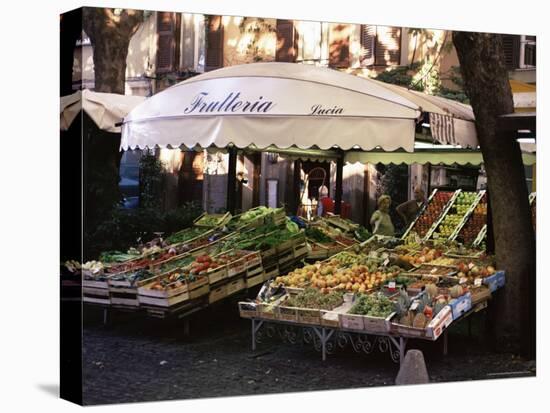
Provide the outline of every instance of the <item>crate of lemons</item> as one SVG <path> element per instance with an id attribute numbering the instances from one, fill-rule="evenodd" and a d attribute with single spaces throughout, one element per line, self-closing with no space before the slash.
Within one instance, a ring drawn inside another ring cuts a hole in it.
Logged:
<path id="1" fill-rule="evenodd" d="M 381 287 L 386 281 L 391 279 L 398 275 L 403 269 L 394 266 L 388 267 L 377 266 L 377 263 L 355 263 L 348 266 L 342 266 L 341 260 L 335 259 L 310 265 L 295 270 L 283 276 L 276 277 L 274 281 L 274 285 L 278 285 L 282 284 L 286 287 L 297 288 L 313 287 L 318 289 L 323 293 L 329 293 L 332 291 L 336 291 L 360 293 L 365 293 Z"/>

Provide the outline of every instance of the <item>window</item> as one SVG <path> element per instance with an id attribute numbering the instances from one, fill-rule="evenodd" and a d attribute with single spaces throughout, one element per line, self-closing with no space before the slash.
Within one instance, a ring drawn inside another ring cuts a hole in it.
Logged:
<path id="1" fill-rule="evenodd" d="M 205 39 L 204 35 L 205 29 L 205 25 L 204 16 L 199 14 L 192 14 L 182 13 L 181 30 L 181 41 L 180 39 L 181 48 L 179 66 L 181 71 L 185 71 L 204 72 L 205 54 Z"/>
<path id="2" fill-rule="evenodd" d="M 510 35 L 502 35 L 502 37 L 506 67 L 510 70 L 528 68 L 532 68 L 536 66 L 536 36 Z"/>
<path id="3" fill-rule="evenodd" d="M 178 23 L 177 13 L 169 12 L 157 12 L 157 32 L 158 36 L 157 47 L 157 62 L 156 73 L 167 73 L 173 71 L 175 67 L 177 47 L 179 42 L 178 31 L 177 29 Z"/>
<path id="4" fill-rule="evenodd" d="M 224 31 L 222 20 L 222 16 L 208 16 L 207 24 L 206 47 L 205 71 L 208 71 L 223 67 L 223 53 Z"/>
<path id="5" fill-rule="evenodd" d="M 295 62 L 297 55 L 297 47 L 298 35 L 293 20 L 277 20 L 276 27 L 277 36 L 276 55 L 276 61 L 281 62 Z"/>
<path id="6" fill-rule="evenodd" d="M 361 25 L 361 53 L 360 60 L 362 66 L 395 66 L 400 64 L 401 54 L 401 27 L 381 26 Z"/>
<path id="7" fill-rule="evenodd" d="M 329 30 L 329 66 L 337 68 L 340 67 L 350 67 L 350 25 L 342 24 L 331 24 Z"/>
<path id="8" fill-rule="evenodd" d="M 536 36 L 521 36 L 520 50 L 523 46 L 523 53 L 520 52 L 520 56 L 524 58 L 522 63 L 520 59 L 520 67 L 525 68 L 532 67 L 536 67 Z"/>

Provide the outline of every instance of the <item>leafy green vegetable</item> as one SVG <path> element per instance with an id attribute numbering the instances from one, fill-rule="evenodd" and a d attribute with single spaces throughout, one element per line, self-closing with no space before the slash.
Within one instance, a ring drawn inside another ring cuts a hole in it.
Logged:
<path id="1" fill-rule="evenodd" d="M 136 249 L 137 253 L 125 253 L 118 251 L 110 251 L 102 252 L 99 257 L 99 261 L 106 263 L 112 263 L 114 262 L 119 263 L 123 262 L 139 257 L 140 253 Z"/>
<path id="2" fill-rule="evenodd" d="M 354 232 L 355 237 L 360 241 L 365 241 L 369 239 L 372 235 L 365 227 L 361 226 L 359 226 Z"/>
<path id="3" fill-rule="evenodd" d="M 194 228 L 189 228 L 178 232 L 169 236 L 166 240 L 167 244 L 172 244 L 184 242 L 199 236 L 203 234 L 209 230 L 208 228 L 204 228 L 192 227 Z"/>
<path id="4" fill-rule="evenodd" d="M 322 231 L 317 228 L 313 227 L 307 227 L 305 231 L 306 235 L 306 237 L 310 239 L 319 243 L 326 243 L 333 242 L 333 240 Z"/>
<path id="5" fill-rule="evenodd" d="M 287 299 L 284 305 L 289 307 L 310 308 L 316 309 L 331 310 L 343 303 L 343 293 L 334 291 L 327 294 L 322 294 L 319 290 L 312 288 L 307 288 L 295 296 Z"/>
<path id="6" fill-rule="evenodd" d="M 390 315 L 394 309 L 394 303 L 389 298 L 384 295 L 379 293 L 374 293 L 376 294 L 360 295 L 355 303 L 349 312 L 351 314 L 364 315 L 374 317 L 382 317 L 384 318 Z"/>

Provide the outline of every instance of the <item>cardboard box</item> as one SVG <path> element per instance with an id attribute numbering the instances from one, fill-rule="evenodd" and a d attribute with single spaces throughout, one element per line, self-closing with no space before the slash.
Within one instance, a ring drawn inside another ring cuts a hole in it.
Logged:
<path id="1" fill-rule="evenodd" d="M 449 305 L 450 305 L 452 310 L 453 320 L 457 320 L 459 318 L 465 313 L 469 311 L 472 307 L 472 301 L 470 292 L 469 292 L 461 296 L 450 301 Z"/>

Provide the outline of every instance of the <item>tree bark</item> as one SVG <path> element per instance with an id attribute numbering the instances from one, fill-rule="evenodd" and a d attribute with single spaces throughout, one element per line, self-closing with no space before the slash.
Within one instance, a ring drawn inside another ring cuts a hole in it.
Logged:
<path id="1" fill-rule="evenodd" d="M 119 13 L 115 13 L 115 9 L 107 8 L 94 8 L 84 7 L 82 13 L 82 25 L 83 29 L 90 39 L 93 49 L 95 91 L 110 93 L 125 94 L 125 86 L 126 62 L 130 39 L 137 30 L 143 20 L 143 11 L 129 10 L 123 10 Z M 87 165 L 85 169 L 86 188 L 85 211 L 87 225 L 84 232 L 93 231 L 94 227 L 108 216 L 113 207 L 121 200 L 121 193 L 118 185 L 121 154 L 119 150 L 121 135 L 100 130 L 93 125 L 87 134 L 86 149 Z"/>
<path id="2" fill-rule="evenodd" d="M 528 194 L 520 148 L 514 134 L 498 133 L 498 116 L 514 112 L 512 93 L 505 64 L 501 35 L 487 33 L 453 32 L 453 40 L 458 56 L 466 92 L 469 98 L 476 117 L 476 129 L 487 175 L 487 180 L 492 211 L 497 265 L 506 271 L 506 286 L 497 296 L 491 306 L 494 316 L 494 332 L 498 350 L 510 350 L 531 358 L 535 357 L 535 284 L 536 280 L 534 231 L 530 221 L 530 211 L 528 201 Z"/>
<path id="3" fill-rule="evenodd" d="M 102 92 L 125 94 L 125 87 L 126 61 L 130 39 L 137 30 L 143 19 L 143 11 L 133 10 L 122 10 L 118 16 L 112 8 L 83 8 L 83 29 L 89 37 L 93 47 L 94 74 L 95 80 L 95 91 Z"/>

